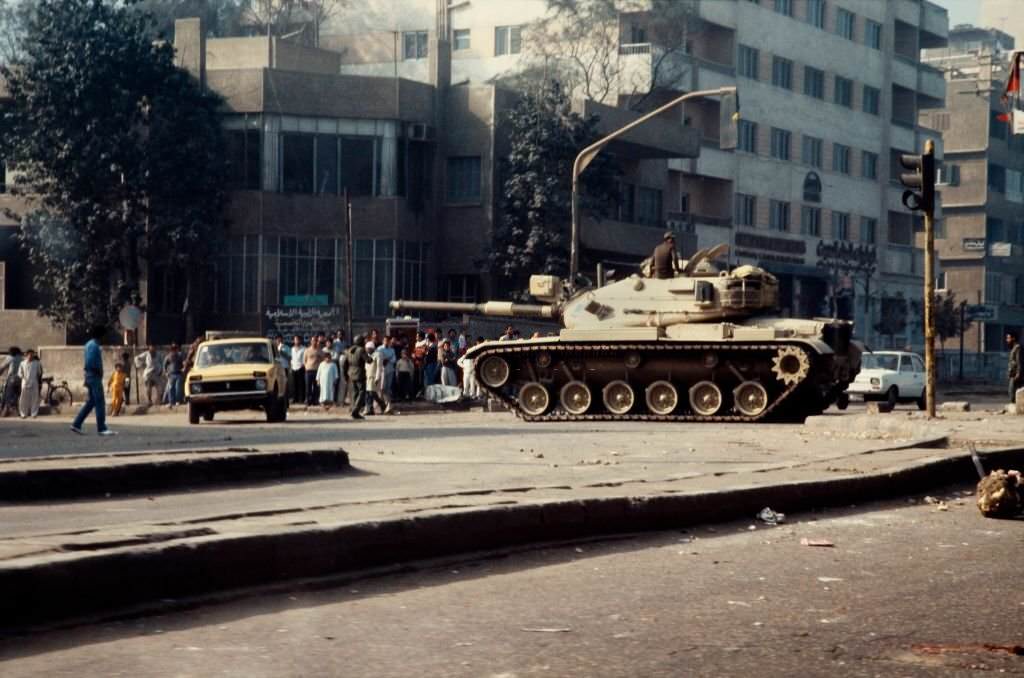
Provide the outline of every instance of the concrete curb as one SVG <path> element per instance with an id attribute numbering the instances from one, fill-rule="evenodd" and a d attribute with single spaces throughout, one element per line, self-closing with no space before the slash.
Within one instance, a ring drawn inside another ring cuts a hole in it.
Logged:
<path id="1" fill-rule="evenodd" d="M 675 528 L 751 517 L 764 506 L 788 512 L 845 505 L 901 496 L 977 477 L 969 454 L 935 460 L 886 473 L 692 494 L 599 498 L 481 508 L 382 521 L 303 529 L 275 530 L 260 534 L 234 536 L 182 535 L 189 540 L 127 548 L 100 553 L 71 553 L 0 565 L 0 622 L 4 631 L 15 631 L 65 620 L 112 614 L 119 610 L 293 580 L 332 576 L 411 561 L 541 542 Z M 1024 447 L 982 453 L 985 469 L 1008 468 L 1024 463 Z"/>
<path id="2" fill-rule="evenodd" d="M 115 454 L 106 465 L 78 466 L 0 470 L 0 502 L 37 502 L 158 491 L 219 484 L 259 481 L 351 471 L 348 454 L 342 450 L 319 450 L 268 452 L 249 451 L 240 452 L 226 451 L 209 451 L 210 456 L 198 455 L 127 455 L 121 460 Z"/>

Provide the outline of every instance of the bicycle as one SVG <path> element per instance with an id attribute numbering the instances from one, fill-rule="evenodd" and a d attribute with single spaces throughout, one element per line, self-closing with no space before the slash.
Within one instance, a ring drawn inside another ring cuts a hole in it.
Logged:
<path id="1" fill-rule="evenodd" d="M 54 377 L 51 376 L 42 378 L 42 384 L 46 385 L 47 389 L 42 401 L 48 404 L 52 407 L 62 408 L 66 406 L 70 408 L 73 404 L 73 397 L 66 381 L 61 381 L 59 385 L 54 386 Z"/>

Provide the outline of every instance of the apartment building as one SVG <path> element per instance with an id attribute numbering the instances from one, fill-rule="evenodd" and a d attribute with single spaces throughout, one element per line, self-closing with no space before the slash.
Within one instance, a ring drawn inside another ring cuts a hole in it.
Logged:
<path id="1" fill-rule="evenodd" d="M 946 105 L 922 115 L 922 121 L 942 131 L 945 142 L 945 161 L 941 175 L 945 231 L 936 243 L 944 274 L 943 286 L 955 292 L 958 298 L 973 305 L 985 305 L 985 320 L 971 325 L 965 334 L 965 345 L 972 350 L 995 352 L 1004 350 L 1004 332 L 1024 329 L 1024 145 L 1024 137 L 1009 135 L 1008 124 L 997 118 L 1005 110 L 1000 100 L 1008 75 L 1009 56 L 1014 47 L 1014 38 L 1001 30 L 960 25 L 950 32 L 948 48 L 925 50 L 925 62 L 944 71 L 947 79 Z"/>
<path id="2" fill-rule="evenodd" d="M 626 186 L 630 202 L 643 191 L 646 201 L 660 200 L 662 223 L 694 235 L 700 248 L 721 242 L 731 243 L 733 262 L 763 265 L 780 276 L 784 311 L 803 316 L 832 314 L 857 320 L 858 334 L 874 345 L 920 344 L 921 322 L 910 314 L 905 330 L 880 336 L 874 329 L 883 306 L 922 298 L 923 256 L 912 217 L 900 202 L 898 154 L 919 151 L 930 137 L 942 148 L 939 134 L 919 124 L 919 112 L 945 105 L 945 82 L 941 72 L 920 62 L 920 50 L 946 45 L 949 18 L 943 8 L 926 0 L 699 0 L 692 3 L 692 26 L 683 45 L 657 44 L 656 17 L 642 11 L 622 12 L 618 18 L 619 80 L 606 103 L 622 105 L 638 91 L 658 90 L 649 105 L 665 99 L 670 93 L 737 85 L 743 108 L 737 151 L 720 150 L 719 103 L 713 98 L 687 103 L 679 122 L 698 131 L 702 141 L 699 158 L 670 158 L 665 179 L 656 186 Z M 539 66 L 525 60 L 531 22 L 545 16 L 545 2 L 504 3 L 497 0 L 469 0 L 451 12 L 453 82 L 503 78 L 521 68 Z M 374 32 L 356 24 L 330 39 L 343 53 L 343 72 L 381 74 L 390 70 L 416 78 L 428 56 L 417 48 L 430 30 L 427 19 L 435 4 L 432 0 L 395 0 L 389 5 L 391 21 Z M 855 261 L 870 272 L 850 274 L 822 255 L 839 240 L 844 261 Z M 660 168 L 647 162 L 642 176 L 657 177 Z M 366 23 L 384 21 L 382 14 Z"/>

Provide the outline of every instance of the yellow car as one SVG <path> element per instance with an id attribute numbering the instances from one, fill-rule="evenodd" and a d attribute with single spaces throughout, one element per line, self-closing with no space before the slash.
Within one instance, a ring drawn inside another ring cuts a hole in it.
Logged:
<path id="1" fill-rule="evenodd" d="M 284 369 L 275 358 L 275 351 L 270 340 L 256 337 L 221 339 L 203 342 L 198 349 L 193 367 L 188 373 L 185 389 L 190 424 L 198 424 L 201 417 L 210 422 L 217 411 L 248 409 L 264 409 L 268 422 L 281 422 L 286 420 L 288 407 L 286 374 Z"/>

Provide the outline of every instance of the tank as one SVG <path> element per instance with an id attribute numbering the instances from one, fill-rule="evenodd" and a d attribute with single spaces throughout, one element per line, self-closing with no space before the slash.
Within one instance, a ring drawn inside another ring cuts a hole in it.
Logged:
<path id="1" fill-rule="evenodd" d="M 660 421 L 801 421 L 835 403 L 846 407 L 845 390 L 859 370 L 862 347 L 852 339 L 852 322 L 842 320 L 785 318 L 778 315 L 778 280 L 765 269 L 748 265 L 721 271 L 714 261 L 728 250 L 723 244 L 680 262 L 675 278 L 652 278 L 650 260 L 638 272 L 615 282 L 570 292 L 556 276 L 536 275 L 530 278 L 530 294 L 542 303 L 491 302 L 472 304 L 393 300 L 391 307 L 397 311 L 439 311 L 513 317 L 559 319 L 562 327 L 556 336 L 479 343 L 467 352 L 481 387 L 527 421 L 651 420 Z"/>

